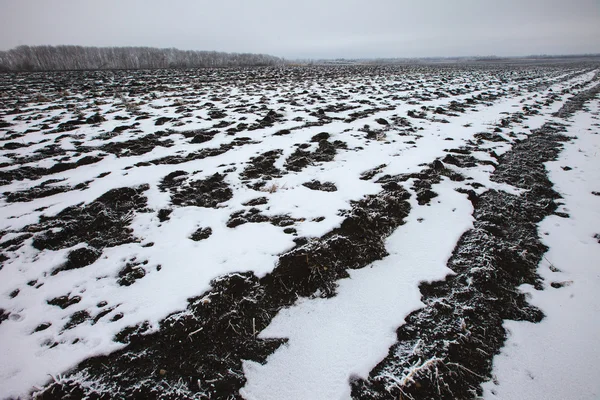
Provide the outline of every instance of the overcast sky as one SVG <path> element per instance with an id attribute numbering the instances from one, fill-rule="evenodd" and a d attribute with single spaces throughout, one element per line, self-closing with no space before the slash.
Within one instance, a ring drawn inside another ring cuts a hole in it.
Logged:
<path id="1" fill-rule="evenodd" d="M 288 58 L 387 57 L 559 54 L 600 53 L 600 0 L 305 0 L 73 0 L 0 0 L 0 51 L 21 45 L 64 44 L 99 46 L 135 46 L 174 47 L 187 50 L 208 50 L 265 53 Z"/>

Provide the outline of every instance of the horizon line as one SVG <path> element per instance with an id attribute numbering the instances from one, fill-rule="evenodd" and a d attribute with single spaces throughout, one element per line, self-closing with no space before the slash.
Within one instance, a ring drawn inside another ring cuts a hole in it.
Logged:
<path id="1" fill-rule="evenodd" d="M 20 47 L 59 47 L 63 46 L 68 47 L 97 48 L 145 48 L 161 50 L 170 50 L 200 52 L 212 52 L 230 54 L 241 54 L 264 55 L 279 58 L 285 61 L 366 61 L 389 60 L 420 60 L 443 59 L 449 60 L 454 59 L 516 59 L 539 58 L 581 57 L 600 57 L 600 52 L 576 53 L 553 53 L 549 54 L 545 53 L 521 55 L 511 55 L 501 56 L 493 54 L 483 55 L 460 55 L 442 56 L 438 55 L 426 56 L 402 56 L 340 57 L 332 56 L 306 57 L 286 57 L 263 52 L 247 52 L 215 50 L 182 49 L 175 47 L 159 47 L 144 45 L 100 46 L 68 44 L 50 45 L 48 44 L 34 45 L 21 44 L 6 50 L 0 50 L 0 52 L 8 52 L 16 49 Z"/>

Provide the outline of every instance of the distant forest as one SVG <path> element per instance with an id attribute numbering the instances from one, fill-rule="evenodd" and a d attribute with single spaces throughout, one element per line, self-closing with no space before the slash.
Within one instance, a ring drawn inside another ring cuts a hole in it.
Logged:
<path id="1" fill-rule="evenodd" d="M 171 68 L 204 68 L 258 66 L 269 66 L 282 64 L 284 60 L 270 55 L 242 53 L 228 53 L 212 51 L 184 51 L 176 49 L 162 49 L 146 47 L 88 47 L 64 45 L 62 46 L 20 46 L 7 51 L 0 51 L 0 71 L 7 72 L 30 71 L 96 70 L 117 69 L 148 69 Z"/>

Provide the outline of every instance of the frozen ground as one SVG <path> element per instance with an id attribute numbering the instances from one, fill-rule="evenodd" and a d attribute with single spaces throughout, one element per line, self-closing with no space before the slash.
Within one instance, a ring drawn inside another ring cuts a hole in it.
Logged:
<path id="1" fill-rule="evenodd" d="M 101 72 L 1 75 L 0 146 L 0 395 L 4 398 L 108 398 L 117 397 L 289 399 L 394 398 L 547 398 L 550 393 L 562 393 L 562 398 L 597 398 L 599 327 L 597 322 L 600 248 L 599 103 L 599 69 L 587 64 L 555 67 L 331 67 L 231 70 Z M 563 382 L 577 382 L 575 395 Z"/>
<path id="2" fill-rule="evenodd" d="M 563 211 L 569 215 L 568 219 L 557 216 L 547 217 L 540 225 L 542 240 L 549 248 L 539 267 L 539 273 L 544 280 L 544 290 L 536 290 L 529 286 L 521 288 L 530 295 L 530 302 L 543 310 L 546 316 L 538 325 L 512 321 L 505 322 L 509 338 L 504 349 L 494 360 L 494 380 L 484 384 L 486 399 L 505 399 L 542 398 L 547 395 L 554 398 L 575 399 L 592 399 L 600 397 L 599 370 L 595 364 L 600 358 L 600 322 L 597 317 L 600 310 L 600 234 L 600 197 L 597 190 L 600 183 L 599 101 L 594 101 L 589 105 L 589 111 L 575 116 L 567 133 L 577 137 L 566 145 L 558 160 L 546 164 L 550 178 L 563 198 Z"/>

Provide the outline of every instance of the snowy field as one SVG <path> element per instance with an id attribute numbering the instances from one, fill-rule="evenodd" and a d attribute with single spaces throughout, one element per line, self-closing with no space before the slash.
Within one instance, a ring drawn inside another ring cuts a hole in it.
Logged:
<path id="1" fill-rule="evenodd" d="M 566 63 L 559 66 L 504 66 L 300 67 L 249 69 L 40 73 L 0 75 L 0 398 L 77 399 L 81 398 L 250 399 L 595 399 L 600 397 L 600 168 L 600 66 Z"/>

